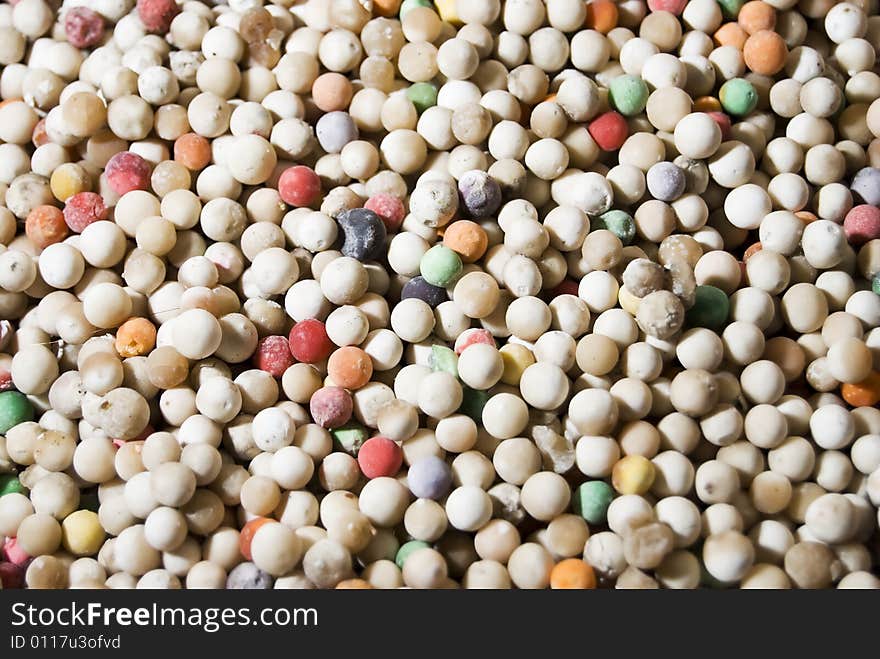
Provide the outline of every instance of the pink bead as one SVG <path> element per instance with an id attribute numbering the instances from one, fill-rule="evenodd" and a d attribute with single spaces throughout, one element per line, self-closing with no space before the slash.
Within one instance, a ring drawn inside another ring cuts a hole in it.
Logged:
<path id="1" fill-rule="evenodd" d="M 18 544 L 16 538 L 7 538 L 7 539 L 3 546 L 4 552 L 8 560 L 15 565 L 22 566 L 26 565 L 31 558 Z"/>
<path id="2" fill-rule="evenodd" d="M 652 12 L 663 11 L 669 12 L 677 16 L 683 12 L 689 0 L 648 0 L 647 5 Z"/>
<path id="3" fill-rule="evenodd" d="M 180 11 L 179 5 L 173 0 L 137 0 L 137 9 L 139 17 L 144 26 L 149 32 L 161 34 L 167 33 L 173 19 Z"/>
<path id="4" fill-rule="evenodd" d="M 349 392 L 341 387 L 323 387 L 314 393 L 309 401 L 310 411 L 315 423 L 325 428 L 337 428 L 348 422 L 353 412 L 353 401 Z"/>
<path id="5" fill-rule="evenodd" d="M 151 170 L 149 163 L 139 155 L 129 151 L 125 151 L 116 154 L 110 158 L 105 168 L 105 175 L 110 186 L 120 197 L 131 190 L 149 190 Z"/>
<path id="6" fill-rule="evenodd" d="M 87 48 L 98 44 L 102 39 L 105 27 L 103 17 L 88 7 L 80 6 L 69 9 L 65 15 L 64 25 L 67 41 L 77 48 Z"/>
<path id="7" fill-rule="evenodd" d="M 880 238 L 880 208 L 866 204 L 853 207 L 844 218 L 844 231 L 848 241 L 851 245 L 858 246 L 875 239 Z"/>
<path id="8" fill-rule="evenodd" d="M 389 232 L 396 232 L 400 227 L 404 219 L 406 212 L 403 202 L 398 198 L 392 195 L 384 193 L 379 193 L 369 198 L 363 207 L 371 210 L 379 216 Z"/>
<path id="9" fill-rule="evenodd" d="M 454 346 L 454 352 L 459 355 L 468 347 L 475 344 L 486 344 L 495 346 L 495 340 L 491 333 L 487 330 L 479 328 L 472 328 L 462 332 L 456 340 Z"/>

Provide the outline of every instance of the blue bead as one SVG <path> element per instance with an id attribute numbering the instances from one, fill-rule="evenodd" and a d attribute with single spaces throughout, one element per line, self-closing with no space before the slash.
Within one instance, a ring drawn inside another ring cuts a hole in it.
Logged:
<path id="1" fill-rule="evenodd" d="M 407 483 L 413 495 L 419 498 L 439 499 L 449 492 L 452 482 L 452 475 L 448 464 L 443 460 L 435 456 L 429 456 L 419 460 L 412 464 L 407 473 Z"/>

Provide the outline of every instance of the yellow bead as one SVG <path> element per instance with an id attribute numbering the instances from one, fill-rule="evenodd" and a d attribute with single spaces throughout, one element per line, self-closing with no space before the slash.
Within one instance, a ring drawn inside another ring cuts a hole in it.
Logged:
<path id="1" fill-rule="evenodd" d="M 62 523 L 62 541 L 64 548 L 76 556 L 88 556 L 97 554 L 104 542 L 106 535 L 97 514 L 88 510 L 79 510 L 67 516 Z"/>
<path id="2" fill-rule="evenodd" d="M 435 0 L 434 3 L 441 18 L 444 21 L 454 25 L 461 25 L 461 20 L 457 13 L 456 4 L 456 0 Z"/>
<path id="3" fill-rule="evenodd" d="M 637 315 L 641 300 L 642 299 L 637 297 L 628 291 L 625 286 L 620 286 L 618 297 L 621 308 L 634 317 Z"/>
<path id="4" fill-rule="evenodd" d="M 655 467 L 651 461 L 640 455 L 628 455 L 617 462 L 614 466 L 612 472 L 612 486 L 621 494 L 633 494 L 642 495 L 649 491 L 654 481 L 655 475 Z"/>
<path id="5" fill-rule="evenodd" d="M 535 363 L 536 359 L 530 350 L 521 344 L 510 343 L 503 346 L 499 351 L 502 357 L 503 369 L 501 381 L 508 385 L 515 386 L 519 384 L 523 371 L 529 366 Z"/>
<path id="6" fill-rule="evenodd" d="M 91 187 L 90 177 L 84 168 L 77 164 L 73 163 L 65 163 L 55 169 L 50 178 L 50 188 L 56 199 L 63 202 L 75 194 L 85 191 L 89 191 Z"/>

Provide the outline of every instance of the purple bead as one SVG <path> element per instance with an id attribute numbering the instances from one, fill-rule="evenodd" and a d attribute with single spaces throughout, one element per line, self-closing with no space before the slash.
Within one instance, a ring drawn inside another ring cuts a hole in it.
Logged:
<path id="1" fill-rule="evenodd" d="M 328 153 L 339 153 L 346 144 L 357 139 L 359 134 L 356 124 L 348 113 L 340 111 L 334 111 L 323 115 L 318 119 L 315 129 L 318 141 L 322 149 Z"/>
<path id="2" fill-rule="evenodd" d="M 856 173 L 852 181 L 851 187 L 851 191 L 857 199 L 855 205 L 858 205 L 858 199 L 867 204 L 875 206 L 880 206 L 880 169 L 872 167 L 864 167 Z"/>
<path id="3" fill-rule="evenodd" d="M 666 202 L 675 200 L 684 192 L 686 184 L 685 174 L 682 169 L 670 162 L 665 161 L 654 164 L 648 171 L 646 176 L 647 188 L 653 198 Z"/>
<path id="4" fill-rule="evenodd" d="M 452 482 L 452 475 L 448 464 L 443 460 L 435 456 L 430 456 L 421 459 L 412 464 L 407 473 L 407 483 L 413 495 L 419 498 L 439 499 L 449 492 Z"/>
<path id="5" fill-rule="evenodd" d="M 226 585 L 226 589 L 272 589 L 273 585 L 273 579 L 269 574 L 257 568 L 255 564 L 251 562 L 244 562 L 236 566 L 228 575 Z"/>
<path id="6" fill-rule="evenodd" d="M 409 280 L 403 287 L 401 291 L 401 300 L 411 298 L 417 298 L 423 301 L 433 308 L 448 300 L 448 295 L 446 289 L 441 287 L 435 286 L 429 283 L 421 276 L 416 276 Z"/>
<path id="7" fill-rule="evenodd" d="M 472 170 L 463 174 L 458 182 L 458 188 L 462 204 L 471 216 L 475 218 L 487 217 L 493 215 L 499 207 L 501 202 L 501 189 L 498 183 L 485 172 L 478 170 Z"/>

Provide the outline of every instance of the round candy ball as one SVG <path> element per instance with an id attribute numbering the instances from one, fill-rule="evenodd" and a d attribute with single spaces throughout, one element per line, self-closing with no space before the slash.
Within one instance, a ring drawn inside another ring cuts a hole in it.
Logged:
<path id="1" fill-rule="evenodd" d="M 440 499 L 447 494 L 452 484 L 452 474 L 449 465 L 441 458 L 434 456 L 427 456 L 416 461 L 411 465 L 407 473 L 407 483 L 413 495 L 419 498 Z"/>
<path id="2" fill-rule="evenodd" d="M 719 92 L 719 99 L 725 111 L 730 114 L 737 116 L 742 116 L 748 114 L 754 110 L 758 102 L 758 96 L 757 92 L 752 84 L 743 78 L 733 78 L 724 83 Z"/>
<path id="3" fill-rule="evenodd" d="M 625 116 L 633 116 L 641 113 L 646 107 L 649 91 L 647 84 L 643 79 L 634 75 L 622 75 L 613 79 L 609 86 L 609 100 L 614 109 Z"/>
<path id="4" fill-rule="evenodd" d="M 880 238 L 880 208 L 872 205 L 864 204 L 854 207 L 845 215 L 843 227 L 847 240 L 851 245 L 859 246 L 871 240 Z"/>
<path id="5" fill-rule="evenodd" d="M 363 474 L 370 479 L 386 476 L 391 477 L 395 476 L 401 467 L 403 459 L 403 452 L 397 443 L 385 437 L 372 437 L 364 443 L 358 452 L 357 460 Z"/>
<path id="6" fill-rule="evenodd" d="M 327 358 L 335 347 L 327 334 L 324 323 L 313 318 L 309 318 L 296 323 L 291 330 L 288 337 L 290 352 L 297 361 L 308 363 L 317 363 Z"/>

